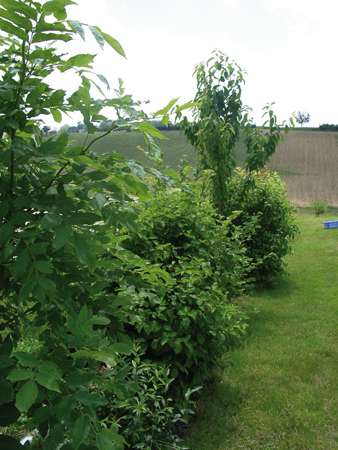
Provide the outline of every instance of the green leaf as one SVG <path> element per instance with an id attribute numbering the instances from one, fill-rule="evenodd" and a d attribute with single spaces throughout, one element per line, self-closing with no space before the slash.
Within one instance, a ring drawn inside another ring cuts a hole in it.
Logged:
<path id="1" fill-rule="evenodd" d="M 100 434 L 105 436 L 111 440 L 121 444 L 125 444 L 128 445 L 123 436 L 118 434 L 117 432 L 107 429 L 103 429 Z"/>
<path id="2" fill-rule="evenodd" d="M 30 295 L 33 291 L 36 285 L 36 280 L 34 279 L 28 278 L 23 285 L 20 291 L 19 296 L 20 300 L 27 300 L 30 296 Z"/>
<path id="3" fill-rule="evenodd" d="M 108 81 L 104 76 L 100 74 L 96 74 L 96 75 L 100 80 L 102 82 L 106 85 L 108 90 L 110 90 L 110 86 Z"/>
<path id="4" fill-rule="evenodd" d="M 77 406 L 77 402 L 75 398 L 71 395 L 63 396 L 57 408 L 57 414 L 60 420 L 60 421 L 64 422 L 68 419 L 71 412 Z"/>
<path id="5" fill-rule="evenodd" d="M 85 32 L 83 28 L 81 23 L 75 20 L 68 20 L 68 24 L 75 30 L 75 32 L 79 34 L 83 40 L 84 42 L 85 40 Z"/>
<path id="6" fill-rule="evenodd" d="M 163 171 L 164 174 L 170 176 L 172 178 L 180 179 L 180 175 L 176 172 L 175 171 L 170 169 L 167 169 Z"/>
<path id="7" fill-rule="evenodd" d="M 32 380 L 29 381 L 23 385 L 16 395 L 16 401 L 15 405 L 19 411 L 24 412 L 28 411 L 28 410 L 34 403 L 38 395 L 38 391 L 36 383 Z"/>
<path id="8" fill-rule="evenodd" d="M 77 401 L 82 403 L 87 406 L 104 406 L 108 404 L 108 400 L 104 397 L 97 394 L 94 394 L 84 391 L 80 392 L 73 394 L 74 397 Z"/>
<path id="9" fill-rule="evenodd" d="M 21 365 L 26 366 L 33 368 L 38 364 L 38 360 L 37 359 L 34 355 L 23 352 L 15 352 L 14 351 L 13 356 L 18 359 Z"/>
<path id="10" fill-rule="evenodd" d="M 9 203 L 6 201 L 2 201 L 2 203 L 0 205 L 0 219 L 5 218 L 9 211 Z"/>
<path id="11" fill-rule="evenodd" d="M 28 369 L 17 369 L 19 370 L 15 370 L 8 375 L 7 378 L 9 380 L 13 382 L 26 380 L 30 380 L 34 378 L 34 372 Z"/>
<path id="12" fill-rule="evenodd" d="M 36 261 L 34 264 L 36 270 L 45 274 L 51 274 L 53 271 L 53 267 L 51 263 L 47 261 Z"/>
<path id="13" fill-rule="evenodd" d="M 119 294 L 121 295 L 118 295 L 112 303 L 112 304 L 114 307 L 123 306 L 130 307 L 134 302 L 135 304 L 135 298 L 129 295 L 125 295 Z"/>
<path id="14" fill-rule="evenodd" d="M 95 316 L 85 321 L 85 324 L 90 325 L 106 325 L 110 323 L 111 322 L 110 319 L 104 316 Z"/>
<path id="15" fill-rule="evenodd" d="M 97 214 L 89 212 L 77 212 L 79 213 L 74 213 L 70 215 L 66 218 L 67 222 L 74 225 L 91 225 L 101 220 L 101 217 Z"/>
<path id="16" fill-rule="evenodd" d="M 61 123 L 62 119 L 62 115 L 60 111 L 57 109 L 52 109 L 50 110 L 52 115 L 55 122 L 60 123 Z"/>
<path id="17" fill-rule="evenodd" d="M 71 354 L 70 356 L 74 358 L 83 358 L 87 359 L 91 357 L 92 357 L 92 352 L 91 352 L 87 350 L 80 350 Z"/>
<path id="18" fill-rule="evenodd" d="M 0 406 L 0 427 L 6 427 L 11 424 L 15 423 L 17 421 L 21 414 L 11 403 L 7 403 L 9 404 L 4 404 Z"/>
<path id="19" fill-rule="evenodd" d="M 65 93 L 65 91 L 63 90 L 57 90 L 52 93 L 52 95 L 45 100 L 42 105 L 44 107 L 57 106 L 61 106 L 59 105 L 63 104 Z"/>
<path id="20" fill-rule="evenodd" d="M 92 382 L 92 381 L 94 377 L 92 374 L 86 372 L 82 372 L 77 370 L 74 370 L 74 371 L 65 377 L 65 380 L 69 385 L 74 386 L 82 386 L 87 385 Z"/>
<path id="21" fill-rule="evenodd" d="M 111 440 L 111 439 L 106 436 L 101 432 L 97 437 L 96 442 L 99 450 L 116 450 L 116 446 Z"/>
<path id="22" fill-rule="evenodd" d="M 146 176 L 146 174 L 143 168 L 143 167 L 138 164 L 131 162 L 127 161 L 126 164 L 140 179 L 144 180 Z"/>
<path id="23" fill-rule="evenodd" d="M 37 408 L 34 413 L 33 421 L 35 426 L 40 425 L 44 423 L 50 419 L 51 417 L 55 415 L 55 412 L 53 407 L 49 406 L 42 406 L 44 407 Z"/>
<path id="24" fill-rule="evenodd" d="M 37 280 L 39 285 L 46 291 L 51 292 L 55 292 L 56 290 L 56 286 L 52 280 L 48 278 L 42 276 L 38 276 Z"/>
<path id="25" fill-rule="evenodd" d="M 203 345 L 205 341 L 205 336 L 204 338 L 203 334 L 199 333 L 197 335 L 197 339 L 201 346 L 202 345 Z"/>
<path id="26" fill-rule="evenodd" d="M 117 372 L 114 378 L 114 381 L 121 381 L 125 379 L 131 372 L 131 367 L 126 367 Z"/>
<path id="27" fill-rule="evenodd" d="M 12 386 L 6 379 L 1 376 L 0 377 L 0 405 L 2 404 L 9 403 L 14 397 L 14 391 Z"/>
<path id="28" fill-rule="evenodd" d="M 64 425 L 62 424 L 55 424 L 51 430 L 49 431 L 48 436 L 44 443 L 44 447 L 43 445 L 44 450 L 54 450 L 59 447 L 59 443 L 60 444 L 64 441 L 65 429 Z"/>
<path id="29" fill-rule="evenodd" d="M 95 268 L 96 264 L 96 259 L 95 255 L 91 252 L 87 243 L 76 233 L 74 233 L 74 243 L 77 257 L 80 263 L 86 265 L 91 271 Z"/>
<path id="30" fill-rule="evenodd" d="M 108 365 L 112 367 L 114 367 L 116 364 L 116 356 L 114 352 L 102 351 L 91 353 L 91 357 L 98 361 L 104 362 Z"/>
<path id="31" fill-rule="evenodd" d="M 43 229 L 50 229 L 55 227 L 61 223 L 62 222 L 62 218 L 60 216 L 50 215 L 52 214 L 47 214 L 41 218 L 40 221 L 41 225 Z"/>
<path id="32" fill-rule="evenodd" d="M 101 32 L 98 27 L 94 27 L 90 25 L 88 25 L 88 26 L 94 37 L 100 46 L 103 51 L 104 48 L 104 38 Z"/>
<path id="33" fill-rule="evenodd" d="M 87 305 L 84 305 L 78 315 L 78 319 L 79 323 L 83 323 L 86 319 L 88 314 L 88 310 Z"/>
<path id="34" fill-rule="evenodd" d="M 56 40 L 67 42 L 73 39 L 71 35 L 66 33 L 62 34 L 52 33 L 45 33 L 37 32 L 39 33 L 34 33 L 32 42 L 34 43 L 50 41 L 58 41 Z"/>
<path id="35" fill-rule="evenodd" d="M 17 280 L 22 277 L 23 274 L 28 265 L 30 260 L 30 256 L 28 250 L 24 249 L 18 256 L 16 261 L 12 264 L 11 263 L 10 269 L 12 276 Z"/>
<path id="36" fill-rule="evenodd" d="M 25 31 L 18 27 L 17 27 L 10 22 L 0 19 L 0 29 L 4 32 L 5 32 L 9 34 L 13 34 L 23 41 L 27 41 L 29 40 L 28 35 Z"/>
<path id="37" fill-rule="evenodd" d="M 10 436 L 2 435 L 0 435 L 0 446 L 1 450 L 23 450 L 23 446 L 21 445 L 19 441 Z"/>
<path id="38" fill-rule="evenodd" d="M 48 244 L 47 242 L 41 242 L 39 243 L 35 243 L 29 246 L 28 249 L 32 254 L 38 255 L 42 255 L 46 254 L 46 252 Z"/>
<path id="39" fill-rule="evenodd" d="M 1 5 L 7 9 L 10 10 L 23 14 L 27 17 L 36 21 L 37 17 L 37 13 L 36 9 L 35 9 L 21 1 L 20 2 L 15 0 L 1 0 Z"/>
<path id="40" fill-rule="evenodd" d="M 163 115 L 163 116 L 167 114 L 172 107 L 178 100 L 180 98 L 175 98 L 170 101 L 166 107 L 160 110 L 159 110 L 155 113 L 153 115 L 154 118 L 159 115 Z"/>
<path id="41" fill-rule="evenodd" d="M 177 106 L 176 108 L 176 112 L 179 112 L 183 110 L 192 108 L 201 105 L 201 102 L 188 102 L 180 106 Z"/>
<path id="42" fill-rule="evenodd" d="M 38 371 L 41 373 L 47 373 L 49 377 L 54 379 L 57 380 L 61 380 L 62 378 L 62 373 L 61 368 L 57 366 L 54 362 L 46 360 L 44 360 L 39 366 Z"/>
<path id="43" fill-rule="evenodd" d="M 105 33 L 101 31 L 99 27 L 95 27 L 101 34 L 104 39 L 105 42 L 109 45 L 119 54 L 125 58 L 126 58 L 125 52 L 124 51 L 120 43 L 115 39 L 108 34 Z"/>
<path id="44" fill-rule="evenodd" d="M 158 131 L 156 127 L 155 128 L 152 124 L 145 122 L 142 122 L 134 124 L 135 128 L 137 128 L 141 130 L 142 132 L 147 133 L 152 136 L 162 140 L 164 139 L 167 140 L 168 138 L 163 135 Z"/>
<path id="45" fill-rule="evenodd" d="M 127 344 L 121 343 L 116 343 L 109 346 L 108 349 L 113 351 L 117 353 L 120 353 L 128 355 L 131 353 L 132 348 L 130 348 Z"/>
<path id="46" fill-rule="evenodd" d="M 43 14 L 48 15 L 56 13 L 61 10 L 63 10 L 65 6 L 71 5 L 76 3 L 71 0 L 52 0 L 47 2 L 43 5 L 43 6 L 42 10 Z"/>
<path id="47" fill-rule="evenodd" d="M 8 20 L 15 25 L 19 26 L 18 27 L 28 31 L 32 31 L 32 26 L 31 21 L 24 16 L 18 14 L 13 11 L 14 10 L 10 11 L 5 9 L 0 8 L 0 16 L 3 18 Z"/>
<path id="48" fill-rule="evenodd" d="M 44 289 L 38 284 L 37 283 L 34 287 L 32 294 L 32 295 L 35 299 L 41 303 L 44 303 L 46 299 L 46 294 Z"/>
<path id="49" fill-rule="evenodd" d="M 52 246 L 57 250 L 63 247 L 69 241 L 72 234 L 72 230 L 69 226 L 65 225 L 63 227 L 56 230 L 55 238 L 54 239 L 52 243 Z"/>
<path id="50" fill-rule="evenodd" d="M 0 229 L 0 247 L 4 245 L 7 241 L 8 242 L 14 233 L 14 228 L 11 224 L 7 223 L 5 223 Z"/>
<path id="51" fill-rule="evenodd" d="M 85 441 L 89 433 L 91 424 L 91 420 L 90 416 L 86 414 L 86 415 L 82 416 L 78 419 L 76 420 L 72 434 L 73 443 L 73 449 L 77 450 L 81 444 L 81 443 Z"/>
<path id="52" fill-rule="evenodd" d="M 41 385 L 52 391 L 61 392 L 59 386 L 57 382 L 54 378 L 52 378 L 48 372 L 49 371 L 45 371 L 41 373 L 40 372 L 36 374 L 36 381 Z"/>
<path id="53" fill-rule="evenodd" d="M 94 56 L 90 54 L 79 54 L 75 56 L 70 58 L 65 62 L 73 67 L 74 66 L 81 67 L 92 68 L 91 64 L 94 60 Z"/>

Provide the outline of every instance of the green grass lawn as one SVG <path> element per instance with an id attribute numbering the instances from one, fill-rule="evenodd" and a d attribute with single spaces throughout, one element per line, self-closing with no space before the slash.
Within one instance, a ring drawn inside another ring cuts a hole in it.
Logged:
<path id="1" fill-rule="evenodd" d="M 206 389 L 198 404 L 196 419 L 189 430 L 184 444 L 192 450 L 268 449 L 323 450 L 338 449 L 338 285 L 338 229 L 325 230 L 322 221 L 337 219 L 338 211 L 330 209 L 329 213 L 317 218 L 306 209 L 298 212 L 301 234 L 294 244 L 294 255 L 288 258 L 290 276 L 283 277 L 275 288 L 254 291 L 240 300 L 245 308 L 252 311 L 248 334 L 241 348 L 233 349 L 225 357 L 234 363 L 228 369 L 215 371 L 215 385 Z"/>

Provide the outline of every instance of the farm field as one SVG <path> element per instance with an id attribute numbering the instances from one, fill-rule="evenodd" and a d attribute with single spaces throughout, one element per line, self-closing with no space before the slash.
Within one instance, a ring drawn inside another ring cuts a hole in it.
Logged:
<path id="1" fill-rule="evenodd" d="M 278 172 L 285 183 L 287 187 L 288 196 L 292 198 L 292 202 L 298 206 L 308 206 L 315 201 L 321 201 L 330 206 L 338 206 L 338 134 L 334 132 L 324 132 L 304 130 L 293 130 L 285 137 L 285 141 L 279 145 L 268 166 L 270 170 Z"/>
<path id="2" fill-rule="evenodd" d="M 279 145 L 275 154 L 268 165 L 269 170 L 278 172 L 285 183 L 288 191 L 288 195 L 296 206 L 310 206 L 313 201 L 321 201 L 330 206 L 338 206 L 338 155 L 338 132 L 323 132 L 297 129 L 291 131 L 285 138 L 284 142 Z M 195 167 L 197 159 L 196 151 L 186 140 L 185 136 L 178 131 L 164 131 L 163 135 L 168 139 L 161 141 L 161 146 L 164 156 L 163 167 L 169 166 L 176 171 L 181 163 L 181 159 L 185 157 L 187 165 Z M 145 146 L 142 136 L 135 133 L 121 132 L 116 132 L 95 143 L 92 148 L 96 151 L 105 152 L 117 151 L 123 154 L 126 158 L 134 159 L 147 163 L 147 157 L 136 147 Z M 242 167 L 245 157 L 245 150 L 244 145 L 241 140 L 236 147 L 237 165 Z M 86 137 L 86 133 L 70 134 L 70 138 L 76 146 L 82 144 Z M 97 137 L 99 133 L 89 138 Z"/>

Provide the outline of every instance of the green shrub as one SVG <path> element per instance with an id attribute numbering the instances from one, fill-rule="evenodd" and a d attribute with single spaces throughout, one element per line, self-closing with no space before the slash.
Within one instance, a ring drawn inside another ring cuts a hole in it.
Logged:
<path id="1" fill-rule="evenodd" d="M 169 387 L 172 381 L 170 377 L 170 368 L 158 367 L 154 364 L 142 362 L 138 351 L 134 351 L 131 357 L 127 357 L 115 368 L 104 367 L 101 374 L 103 386 L 107 380 L 116 380 L 120 381 L 120 386 L 104 392 L 105 397 L 108 401 L 107 405 L 101 409 L 100 420 L 108 423 L 111 421 L 119 423 L 118 427 L 126 442 L 131 448 L 149 450 L 180 449 L 180 439 L 175 432 L 175 423 L 186 421 L 182 418 L 186 410 L 176 411 L 168 394 Z"/>
<path id="2" fill-rule="evenodd" d="M 238 234 L 228 235 L 230 221 L 220 221 L 211 204 L 198 201 L 196 196 L 177 191 L 170 193 L 160 191 L 155 199 L 147 205 L 139 221 L 139 232 L 130 234 L 123 245 L 151 263 L 157 264 L 169 274 L 172 281 L 161 287 L 151 280 L 148 286 L 140 286 L 138 300 L 131 307 L 134 317 L 133 330 L 128 330 L 138 339 L 148 359 L 171 365 L 171 377 L 179 379 L 181 388 L 178 388 L 177 395 L 181 395 L 183 390 L 197 385 L 209 377 L 211 365 L 216 362 L 222 353 L 232 343 L 240 338 L 246 325 L 244 316 L 236 305 L 229 300 L 244 289 L 244 280 L 251 268 Z"/>
<path id="3" fill-rule="evenodd" d="M 248 176 L 242 171 L 238 171 L 229 183 L 229 199 L 226 212 L 229 216 L 234 210 L 242 210 L 241 214 L 236 217 L 234 224 L 243 226 L 255 220 L 259 225 L 252 227 L 252 234 L 247 236 L 246 243 L 248 254 L 257 265 L 252 274 L 258 284 L 268 284 L 274 281 L 275 277 L 285 272 L 285 263 L 283 259 L 287 254 L 291 253 L 290 241 L 295 238 L 299 231 L 293 216 L 295 209 L 286 197 L 286 188 L 276 173 L 263 172 L 259 173 L 255 172 Z"/>
<path id="4" fill-rule="evenodd" d="M 316 202 L 312 203 L 311 207 L 314 212 L 316 216 L 318 216 L 325 213 L 327 210 L 327 206 L 322 202 Z"/>

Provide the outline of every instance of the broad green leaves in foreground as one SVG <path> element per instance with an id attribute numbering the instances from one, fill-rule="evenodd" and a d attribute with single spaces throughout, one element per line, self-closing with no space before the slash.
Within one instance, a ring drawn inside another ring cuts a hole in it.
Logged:
<path id="1" fill-rule="evenodd" d="M 86 53 L 70 57 L 56 52 L 58 41 L 70 43 L 78 35 L 84 40 L 87 32 L 92 34 L 101 48 L 107 44 L 124 58 L 125 54 L 119 42 L 96 26 L 86 25 L 67 17 L 66 6 L 75 3 L 69 0 L 52 0 L 42 4 L 24 0 L 0 0 L 0 24 L 2 31 L 0 61 L 2 76 L 0 83 L 0 227 L 0 426 L 9 426 L 23 413 L 28 421 L 25 427 L 38 430 L 45 449 L 55 450 L 60 445 L 77 450 L 84 444 L 90 444 L 92 449 L 123 448 L 125 442 L 115 421 L 117 409 L 138 390 L 138 380 L 132 378 L 131 367 L 125 360 L 136 348 L 125 329 L 125 324 L 135 320 L 129 310 L 137 296 L 136 286 L 149 279 L 160 286 L 169 275 L 121 247 L 122 237 L 116 235 L 117 230 L 137 230 L 138 198 L 150 198 L 145 182 L 146 172 L 136 161 L 127 162 L 120 154 L 99 155 L 91 152 L 92 143 L 72 148 L 67 133 L 55 138 L 41 139 L 41 117 L 49 115 L 60 123 L 63 113 L 80 112 L 89 134 L 95 133 L 98 122 L 107 120 L 102 111 L 108 106 L 118 118 L 107 132 L 122 129 L 134 130 L 144 136 L 150 154 L 155 155 L 159 150 L 157 139 L 164 138 L 152 125 L 143 121 L 145 115 L 129 95 L 125 94 L 122 79 L 112 99 L 94 100 L 90 91 L 93 85 L 103 92 L 98 82 L 109 88 L 106 78 L 92 71 L 94 56 Z M 80 76 L 80 87 L 70 95 L 63 89 L 54 89 L 49 85 L 48 76 L 56 71 L 61 75 L 69 70 L 75 70 Z M 20 447 L 18 440 L 0 435 L 0 447 L 14 449 Z M 108 408 L 108 394 L 113 407 Z M 121 371 L 128 367 L 123 377 Z"/>

